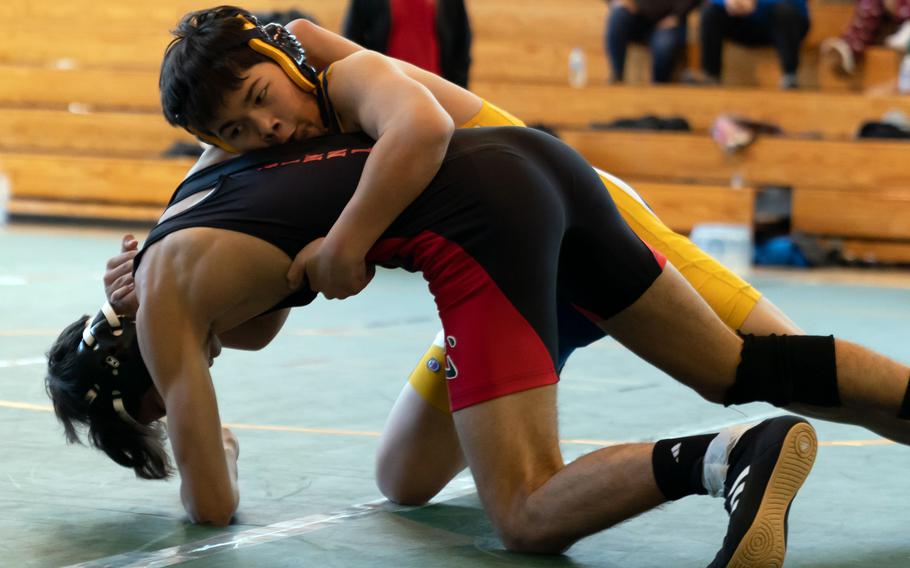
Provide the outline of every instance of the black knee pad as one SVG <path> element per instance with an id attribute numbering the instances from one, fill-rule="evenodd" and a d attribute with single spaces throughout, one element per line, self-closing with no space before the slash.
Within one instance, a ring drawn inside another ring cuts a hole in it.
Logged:
<path id="1" fill-rule="evenodd" d="M 795 402 L 824 407 L 836 407 L 841 405 L 837 384 L 834 336 L 799 336 L 777 335 L 763 336 L 745 335 L 740 364 L 737 368 L 735 383 L 726 393 L 724 401 L 725 406 L 750 402 L 763 401 L 782 407 Z"/>

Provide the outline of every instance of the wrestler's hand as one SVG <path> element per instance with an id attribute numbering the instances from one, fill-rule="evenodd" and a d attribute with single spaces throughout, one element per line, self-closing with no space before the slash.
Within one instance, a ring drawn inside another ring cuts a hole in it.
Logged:
<path id="1" fill-rule="evenodd" d="M 291 266 L 287 275 L 289 285 L 292 290 L 299 289 L 305 277 L 314 292 L 321 293 L 328 299 L 342 299 L 359 293 L 370 281 L 375 273 L 375 267 L 366 264 L 361 255 L 348 253 L 340 247 L 335 246 L 323 237 L 310 243 L 299 252 Z"/>
<path id="2" fill-rule="evenodd" d="M 133 276 L 133 259 L 138 253 L 138 242 L 132 234 L 125 234 L 121 243 L 121 253 L 108 260 L 103 280 L 105 288 L 105 296 L 118 315 L 135 316 L 138 309 L 138 301 L 135 291 Z"/>
<path id="3" fill-rule="evenodd" d="M 372 278 L 374 271 L 368 269 L 364 259 L 364 254 L 355 252 L 345 247 L 336 245 L 331 239 L 320 239 L 318 244 L 314 248 L 306 262 L 305 275 L 313 292 L 322 293 L 326 299 L 342 299 L 355 295 L 364 289 Z"/>

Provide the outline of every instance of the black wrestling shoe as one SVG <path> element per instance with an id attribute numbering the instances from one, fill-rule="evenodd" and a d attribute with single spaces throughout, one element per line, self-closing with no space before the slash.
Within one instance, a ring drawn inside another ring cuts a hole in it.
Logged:
<path id="1" fill-rule="evenodd" d="M 777 568 L 782 567 L 786 551 L 789 507 L 813 466 L 817 450 L 817 439 L 813 427 L 801 418 L 785 416 L 766 420 L 744 432 L 730 452 L 727 473 L 724 484 L 725 508 L 731 516 L 722 548 L 708 568 Z"/>

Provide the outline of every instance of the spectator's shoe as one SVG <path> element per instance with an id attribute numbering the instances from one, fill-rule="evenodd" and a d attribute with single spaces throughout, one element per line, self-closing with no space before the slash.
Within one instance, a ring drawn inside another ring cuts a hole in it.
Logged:
<path id="1" fill-rule="evenodd" d="M 716 86 L 721 84 L 720 78 L 708 74 L 703 71 L 694 69 L 684 69 L 680 76 L 680 82 L 687 85 L 698 86 Z"/>
<path id="2" fill-rule="evenodd" d="M 910 21 L 905 21 L 895 33 L 885 38 L 885 44 L 891 48 L 903 52 L 907 52 L 910 47 Z"/>
<path id="3" fill-rule="evenodd" d="M 784 73 L 781 77 L 779 85 L 781 90 L 794 90 L 798 88 L 798 83 L 797 78 L 795 73 Z"/>
<path id="4" fill-rule="evenodd" d="M 714 457 L 706 455 L 705 484 L 710 493 L 716 491 L 718 482 L 711 483 L 710 476 L 727 469 L 722 490 L 725 498 L 725 508 L 731 516 L 722 548 L 708 568 L 777 568 L 782 567 L 786 551 L 789 509 L 794 498 L 811 470 L 817 452 L 817 441 L 814 429 L 802 418 L 784 416 L 766 420 L 743 431 L 733 433 L 738 439 L 727 434 L 728 443 L 714 450 Z M 717 458 L 725 453 L 727 457 L 723 465 Z M 724 431 L 718 437 L 723 442 Z"/>
<path id="5" fill-rule="evenodd" d="M 824 40 L 821 44 L 820 48 L 822 56 L 829 61 L 838 72 L 848 75 L 853 75 L 856 70 L 856 60 L 853 51 L 844 39 L 837 37 L 832 37 Z"/>

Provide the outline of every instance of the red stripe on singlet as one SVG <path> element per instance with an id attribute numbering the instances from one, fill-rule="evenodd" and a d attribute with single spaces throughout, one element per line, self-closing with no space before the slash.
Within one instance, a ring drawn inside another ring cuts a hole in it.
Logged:
<path id="1" fill-rule="evenodd" d="M 422 272 L 435 299 L 446 334 L 446 351 L 454 376 L 447 382 L 453 411 L 498 397 L 558 382 L 558 377 L 549 351 L 534 329 L 518 311 L 481 265 L 458 245 L 436 234 L 426 231 L 411 239 L 400 238 L 380 240 L 365 258 L 369 262 L 386 262 L 400 258 L 404 265 Z"/>

